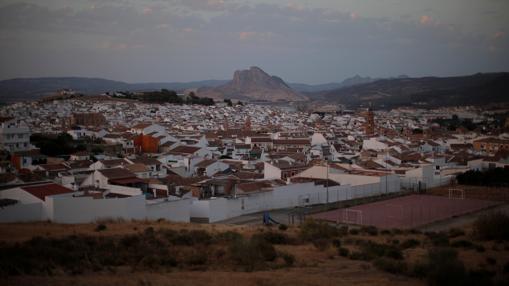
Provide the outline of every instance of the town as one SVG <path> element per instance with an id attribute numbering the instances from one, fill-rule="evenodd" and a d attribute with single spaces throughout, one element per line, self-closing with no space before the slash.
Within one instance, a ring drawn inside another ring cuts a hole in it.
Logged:
<path id="1" fill-rule="evenodd" d="M 93 97 L 63 98 L 15 103 L 1 108 L 0 144 L 2 148 L 0 222 L 49 221 L 60 223 L 88 223 L 104 219 L 165 219 L 177 222 L 221 222 L 245 215 L 259 213 L 257 223 L 262 223 L 262 212 L 281 209 L 292 209 L 406 192 L 423 193 L 435 187 L 452 186 L 457 183 L 456 176 L 471 170 L 506 168 L 509 164 L 509 120 L 503 117 L 507 110 L 485 110 L 473 107 L 430 109 L 399 108 L 388 111 L 367 109 L 348 110 L 341 106 L 324 106 L 307 111 L 299 111 L 292 105 L 259 105 L 234 101 L 219 101 L 213 106 L 148 103 L 102 95 Z M 361 220 L 354 213 L 340 219 Z M 282 216 L 283 223 L 292 223 L 289 217 Z"/>
<path id="2" fill-rule="evenodd" d="M 2 0 L 0 8 L 0 286 L 64 285 L 83 286 L 324 286 L 329 285 L 388 286 L 509 286 L 509 1 L 327 0 L 79 0 Z"/>

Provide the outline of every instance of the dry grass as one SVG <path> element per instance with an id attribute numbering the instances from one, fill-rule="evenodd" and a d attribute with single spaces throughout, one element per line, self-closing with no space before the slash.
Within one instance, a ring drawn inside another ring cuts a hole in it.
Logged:
<path id="1" fill-rule="evenodd" d="M 101 221 L 95 224 L 59 224 L 46 222 L 28 223 L 16 223 L 0 224 L 0 241 L 9 242 L 16 242 L 28 240 L 35 236 L 50 237 L 56 238 L 71 235 L 81 235 L 104 236 L 134 234 L 152 226 L 155 230 L 162 229 L 170 229 L 179 230 L 183 229 L 192 230 L 205 230 L 213 233 L 227 231 L 237 231 L 248 234 L 256 232 L 255 228 L 251 227 L 228 225 L 202 224 L 177 223 L 165 221 L 158 222 L 156 221 L 131 221 L 127 222 L 119 221 Z M 98 224 L 104 224 L 107 228 L 105 231 L 97 232 L 96 228 Z"/>
<path id="2" fill-rule="evenodd" d="M 275 245 L 276 251 L 289 253 L 295 257 L 295 266 L 252 272 L 233 271 L 231 266 L 213 264 L 195 271 L 188 268 L 178 268 L 148 272 L 144 270 L 133 271 L 128 267 L 118 267 L 112 272 L 105 270 L 97 272 L 88 272 L 74 276 L 58 272 L 51 276 L 20 276 L 0 278 L 0 285 L 127 285 L 147 286 L 158 285 L 223 285 L 385 285 L 426 285 L 423 280 L 402 275 L 398 276 L 377 270 L 369 261 L 359 261 L 339 256 L 337 248 L 332 245 L 321 251 L 310 242 L 301 242 L 293 244 Z M 139 233 L 150 227 L 155 229 L 192 230 L 203 230 L 213 233 L 236 231 L 247 237 L 263 232 L 270 231 L 263 227 L 250 226 L 183 224 L 163 221 L 159 222 L 142 221 L 128 222 L 102 221 L 107 230 L 96 232 L 97 224 L 66 225 L 50 223 L 0 224 L 0 242 L 12 243 L 26 241 L 35 236 L 58 238 L 70 235 L 116 236 Z M 425 234 L 404 232 L 396 234 L 392 232 L 375 235 L 362 234 L 341 236 L 341 246 L 353 251 L 361 250 L 358 240 L 369 240 L 380 244 L 395 245 L 409 239 L 419 240 L 418 246 L 403 250 L 404 261 L 410 266 L 426 260 L 428 250 L 433 246 L 431 241 Z M 465 233 L 450 240 L 469 240 L 484 247 L 484 253 L 474 249 L 456 248 L 460 258 L 468 269 L 476 270 L 485 269 L 497 272 L 504 265 L 509 263 L 509 242 L 487 242 L 473 241 L 467 227 Z M 291 227 L 283 233 L 296 238 L 300 229 Z M 488 261 L 488 256 L 497 262 L 491 265 Z M 276 227 L 271 231 L 280 232 Z"/>
<path id="3" fill-rule="evenodd" d="M 2 285 L 14 285 L 18 286 L 29 285 L 72 285 L 76 286 L 85 285 L 118 285 L 135 286 L 150 285 L 154 286 L 163 285 L 177 285 L 181 286 L 192 285 L 222 286 L 233 285 L 253 286 L 276 285 L 378 285 L 425 285 L 422 281 L 405 277 L 394 276 L 377 270 L 366 263 L 341 259 L 329 260 L 315 267 L 296 267 L 288 269 L 252 272 L 248 273 L 244 272 L 208 271 L 203 272 L 193 271 L 182 271 L 166 273 L 134 273 L 96 274 L 76 276 L 30 277 L 15 277 L 5 281 L 0 281 Z"/>

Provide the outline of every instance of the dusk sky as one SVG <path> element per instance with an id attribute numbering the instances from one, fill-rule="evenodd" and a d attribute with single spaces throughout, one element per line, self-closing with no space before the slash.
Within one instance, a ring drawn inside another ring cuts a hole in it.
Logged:
<path id="1" fill-rule="evenodd" d="M 281 76 L 286 82 L 316 83 L 337 82 L 356 74 L 374 77 L 389 77 L 404 74 L 411 76 L 427 76 L 465 75 L 480 72 L 509 71 L 509 0 L 296 0 L 286 1 L 264 0 L 172 0 L 168 1 L 146 0 L 78 0 L 74 1 L 56 0 L 0 0 L 0 78 L 55 76 L 76 76 L 99 77 L 130 82 L 184 81 L 231 78 L 234 71 L 256 65 L 271 74 Z"/>

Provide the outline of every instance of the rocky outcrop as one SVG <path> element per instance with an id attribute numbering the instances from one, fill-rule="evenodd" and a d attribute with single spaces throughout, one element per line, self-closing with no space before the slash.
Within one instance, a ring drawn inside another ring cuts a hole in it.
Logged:
<path id="1" fill-rule="evenodd" d="M 205 87 L 197 90 L 197 95 L 201 97 L 208 97 L 216 99 L 235 99 L 255 101 L 259 100 L 266 101 L 302 101 L 307 99 L 306 97 L 293 90 L 280 78 L 276 76 L 271 76 L 258 67 L 252 67 L 248 70 L 235 71 L 232 80 L 225 84 L 217 87 Z"/>

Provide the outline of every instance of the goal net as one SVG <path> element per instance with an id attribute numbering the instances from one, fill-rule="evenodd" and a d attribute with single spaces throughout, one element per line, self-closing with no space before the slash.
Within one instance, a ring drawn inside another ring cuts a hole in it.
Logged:
<path id="1" fill-rule="evenodd" d="M 363 214 L 362 210 L 346 209 L 343 210 L 342 222 L 348 224 L 353 224 L 362 225 L 363 221 Z"/>
<path id="2" fill-rule="evenodd" d="M 465 191 L 462 189 L 453 188 L 448 190 L 448 195 L 449 199 L 465 199 Z"/>

